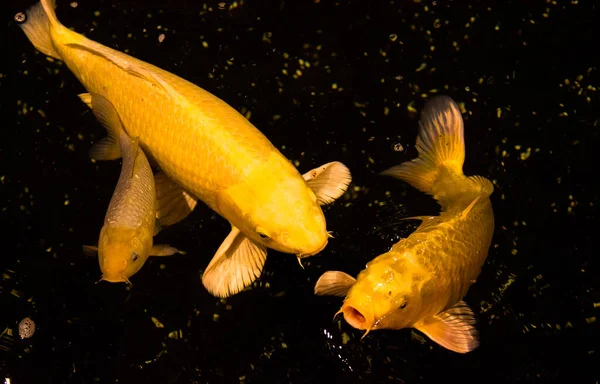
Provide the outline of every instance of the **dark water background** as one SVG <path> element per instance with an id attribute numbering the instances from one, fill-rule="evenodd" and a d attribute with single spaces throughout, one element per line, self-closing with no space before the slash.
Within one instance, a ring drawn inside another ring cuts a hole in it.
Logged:
<path id="1" fill-rule="evenodd" d="M 202 205 L 183 222 L 160 233 L 155 241 L 187 250 L 187 255 L 149 260 L 132 280 L 134 287 L 96 282 L 101 275 L 96 259 L 83 256 L 81 244 L 95 244 L 120 168 L 120 161 L 92 164 L 86 155 L 91 143 L 105 133 L 76 95 L 86 91 L 62 63 L 52 63 L 35 51 L 11 17 L 34 1 L 3 0 L 0 71 L 0 236 L 2 247 L 0 262 L 0 373 L 12 383 L 178 383 L 439 382 L 554 382 L 599 383 L 598 320 L 600 303 L 597 236 L 599 95 L 597 5 L 592 1 L 283 1 L 248 1 L 220 10 L 218 2 L 135 0 L 58 2 L 57 16 L 66 25 L 99 42 L 155 64 L 203 87 L 242 112 L 251 111 L 250 119 L 289 159 L 298 160 L 301 173 L 334 159 L 346 163 L 353 173 L 352 190 L 325 211 L 329 227 L 336 235 L 327 248 L 300 268 L 295 258 L 270 251 L 263 275 L 254 288 L 224 301 L 212 297 L 204 289 L 198 276 L 229 231 L 227 222 Z M 481 174 L 495 181 L 496 232 L 486 265 L 465 299 L 476 312 L 482 345 L 467 356 L 450 352 L 408 330 L 374 332 L 364 339 L 342 320 L 331 321 L 342 300 L 312 296 L 313 285 L 324 270 L 340 269 L 352 274 L 414 229 L 414 222 L 397 222 L 401 217 L 438 213 L 435 201 L 398 180 L 376 176 L 379 171 L 417 156 L 414 147 L 418 115 L 408 109 L 409 104 L 419 111 L 436 89 L 465 105 L 466 174 Z M 28 315 L 38 326 L 33 338 L 20 340 L 16 324 Z M 393 151 L 398 142 L 405 150 Z"/>

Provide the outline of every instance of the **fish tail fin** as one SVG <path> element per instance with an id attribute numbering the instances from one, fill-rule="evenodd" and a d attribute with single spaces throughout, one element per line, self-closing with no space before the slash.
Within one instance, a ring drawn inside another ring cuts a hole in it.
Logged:
<path id="1" fill-rule="evenodd" d="M 50 31 L 52 27 L 58 26 L 62 26 L 56 17 L 54 0 L 44 0 L 29 8 L 26 12 L 26 20 L 20 26 L 35 48 L 46 55 L 58 60 L 63 60 L 60 54 L 56 49 L 53 43 Z"/>
<path id="2" fill-rule="evenodd" d="M 465 157 L 464 128 L 461 112 L 455 102 L 447 96 L 437 96 L 429 101 L 424 108 L 419 122 L 420 128 L 416 142 L 416 146 L 419 154 L 418 158 L 393 167 L 380 174 L 396 177 L 403 180 L 421 191 L 431 195 L 444 207 L 447 203 L 446 198 L 459 193 L 477 191 L 479 181 L 483 179 L 491 185 L 487 179 L 481 178 L 471 180 L 464 175 L 463 168 Z"/>
<path id="3" fill-rule="evenodd" d="M 98 94 L 79 94 L 80 99 L 92 107 L 93 112 L 99 122 L 107 131 L 108 135 L 93 145 L 89 152 L 90 157 L 96 160 L 114 160 L 121 157 L 123 148 L 121 146 L 131 142 L 130 150 L 134 157 L 137 152 L 137 141 L 128 137 L 125 132 L 122 123 L 118 114 L 112 103 L 104 97 Z"/>

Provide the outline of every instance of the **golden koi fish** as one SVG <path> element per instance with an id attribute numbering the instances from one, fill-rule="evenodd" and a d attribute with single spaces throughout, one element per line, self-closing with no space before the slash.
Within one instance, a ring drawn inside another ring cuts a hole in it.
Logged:
<path id="1" fill-rule="evenodd" d="M 139 146 L 137 139 L 131 139 L 125 132 L 116 111 L 110 102 L 100 95 L 82 94 L 81 98 L 90 105 L 95 115 L 108 132 L 108 137 L 94 145 L 90 152 L 91 157 L 98 160 L 112 160 L 122 156 L 123 160 L 120 176 L 108 208 L 99 238 L 98 247 L 83 246 L 88 253 L 97 252 L 103 280 L 111 282 L 126 282 L 130 284 L 129 278 L 139 271 L 150 256 L 169 256 L 181 251 L 167 245 L 153 245 L 153 236 L 159 232 L 160 226 L 156 225 L 157 204 L 153 172 L 143 151 Z"/>
<path id="2" fill-rule="evenodd" d="M 295 255 L 299 258 L 311 256 L 323 250 L 327 244 L 329 235 L 320 205 L 330 203 L 342 195 L 351 181 L 349 169 L 339 162 L 328 163 L 303 175 L 280 153 L 264 135 L 237 111 L 214 95 L 183 79 L 157 67 L 95 42 L 65 27 L 56 17 L 53 0 L 43 0 L 27 11 L 27 20 L 21 26 L 28 38 L 39 51 L 58 60 L 62 60 L 88 91 L 106 98 L 114 106 L 128 135 L 136 138 L 148 158 L 160 168 L 161 172 L 155 179 L 157 198 L 159 202 L 158 217 L 163 225 L 171 225 L 185 218 L 193 209 L 199 199 L 231 223 L 232 229 L 202 275 L 203 284 L 212 295 L 224 297 L 237 293 L 249 285 L 261 274 L 268 248 Z"/>
<path id="3" fill-rule="evenodd" d="M 463 172 L 465 149 L 462 117 L 456 104 L 449 97 L 439 96 L 429 101 L 424 108 L 420 121 L 420 128 L 416 144 L 419 154 L 418 158 L 391 168 L 381 173 L 399 178 L 421 191 L 433 196 L 442 207 L 440 216 L 408 218 L 423 221 L 417 230 L 391 247 L 390 251 L 375 258 L 359 274 L 356 279 L 340 271 L 328 271 L 321 276 L 315 285 L 315 294 L 346 296 L 340 312 L 352 327 L 366 331 L 364 337 L 370 330 L 414 328 L 422 332 L 438 344 L 454 352 L 465 353 L 477 348 L 479 343 L 473 312 L 462 299 L 478 276 L 488 253 L 494 230 L 494 215 L 489 197 L 493 191 L 492 182 L 480 176 L 465 176 Z"/>

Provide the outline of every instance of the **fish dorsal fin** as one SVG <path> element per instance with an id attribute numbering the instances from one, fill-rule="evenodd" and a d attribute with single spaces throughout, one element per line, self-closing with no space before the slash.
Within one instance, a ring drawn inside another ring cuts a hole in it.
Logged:
<path id="1" fill-rule="evenodd" d="M 169 245 L 165 244 L 159 244 L 153 246 L 149 254 L 151 256 L 170 256 L 178 253 L 182 253 L 183 252 Z"/>
<path id="2" fill-rule="evenodd" d="M 122 157 L 121 148 L 119 142 L 119 136 L 123 130 L 123 126 L 116 110 L 110 101 L 98 94 L 84 94 L 79 97 L 85 102 L 89 100 L 92 110 L 94 114 L 100 123 L 108 131 L 108 136 L 93 145 L 89 152 L 90 157 L 96 160 L 113 160 Z"/>
<path id="3" fill-rule="evenodd" d="M 210 262 L 202 276 L 202 282 L 206 289 L 214 296 L 223 298 L 236 294 L 251 284 L 260 276 L 266 259 L 267 249 L 263 246 L 255 243 L 240 232 L 237 228 L 233 227 L 231 232 L 223 242 Z"/>
<path id="4" fill-rule="evenodd" d="M 142 150 L 140 147 L 139 142 L 139 138 L 138 137 L 130 139 L 131 148 L 131 152 L 133 156 L 134 161 L 134 165 L 131 169 L 131 173 L 130 177 L 133 178 L 133 177 L 136 173 L 136 166 L 138 163 L 138 155 L 144 156 L 143 155 Z M 147 167 L 149 165 L 145 159 L 140 159 L 140 161 L 143 161 Z"/>
<path id="5" fill-rule="evenodd" d="M 173 88 L 160 74 L 152 70 L 152 66 L 107 47 L 90 40 L 86 40 L 86 45 L 75 43 L 65 44 L 72 48 L 86 51 L 94 55 L 99 56 L 112 63 L 129 74 L 140 78 L 148 82 L 154 87 L 158 87 L 170 95 L 179 99 L 183 99 L 178 91 Z"/>
<path id="6" fill-rule="evenodd" d="M 480 199 L 480 196 L 477 196 L 462 212 L 460 215 L 461 219 L 463 219 L 467 217 L 470 212 L 476 204 Z"/>
<path id="7" fill-rule="evenodd" d="M 85 255 L 89 257 L 93 257 L 97 255 L 98 251 L 98 247 L 96 246 L 90 246 L 84 245 L 82 248 Z"/>
<path id="8" fill-rule="evenodd" d="M 344 194 L 352 180 L 351 174 L 348 168 L 340 162 L 331 162 L 313 169 L 302 175 L 307 184 L 314 192 L 320 205 L 323 205 L 331 203 Z"/>
<path id="9" fill-rule="evenodd" d="M 461 301 L 446 311 L 424 319 L 417 323 L 414 327 L 425 334 L 432 340 L 445 348 L 458 353 L 466 353 L 471 351 L 478 347 L 479 343 L 479 339 L 478 332 L 474 326 L 475 320 L 473 312 L 464 301 Z"/>
<path id="10" fill-rule="evenodd" d="M 159 172 L 154 177 L 158 207 L 156 215 L 157 219 L 161 226 L 170 226 L 186 218 L 193 210 L 197 204 L 197 199 L 182 189 L 178 184 L 173 181 L 163 172 Z"/>
<path id="11" fill-rule="evenodd" d="M 327 271 L 319 278 L 315 286 L 314 291 L 315 295 L 323 296 L 327 295 L 344 297 L 352 286 L 356 282 L 355 278 L 341 271 Z"/>

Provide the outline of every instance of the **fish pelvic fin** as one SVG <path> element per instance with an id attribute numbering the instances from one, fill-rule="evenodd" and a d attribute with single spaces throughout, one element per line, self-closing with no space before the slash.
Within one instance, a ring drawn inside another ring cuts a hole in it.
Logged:
<path id="1" fill-rule="evenodd" d="M 44 54 L 58 60 L 64 60 L 56 49 L 52 40 L 50 32 L 50 28 L 56 25 L 61 25 L 56 17 L 54 9 L 54 0 L 43 0 L 26 10 L 26 21 L 19 25 L 35 48 Z"/>
<path id="2" fill-rule="evenodd" d="M 179 250 L 169 245 L 165 244 L 159 244 L 153 246 L 150 252 L 150 256 L 169 256 L 174 255 L 178 253 L 183 254 L 185 254 L 185 252 Z"/>
<path id="3" fill-rule="evenodd" d="M 350 171 L 345 165 L 340 162 L 331 162 L 313 169 L 302 175 L 307 184 L 314 192 L 320 205 L 325 205 L 333 202 L 345 193 L 352 180 Z"/>
<path id="4" fill-rule="evenodd" d="M 479 334 L 475 327 L 475 318 L 473 312 L 464 301 L 461 301 L 449 309 L 434 316 L 431 316 L 420 321 L 414 327 L 423 333 L 436 343 L 449 350 L 459 353 L 467 353 L 473 350 L 479 346 Z"/>
<path id="5" fill-rule="evenodd" d="M 197 204 L 197 199 L 193 196 L 182 189 L 178 184 L 173 181 L 163 172 L 159 172 L 154 176 L 156 192 L 157 204 L 158 208 L 156 214 L 157 220 L 160 226 L 170 226 L 184 219 L 193 211 Z"/>
<path id="6" fill-rule="evenodd" d="M 266 260 L 267 252 L 267 248 L 254 242 L 248 238 L 242 233 L 237 228 L 233 227 L 231 232 L 223 242 L 204 272 L 202 276 L 202 282 L 207 291 L 214 296 L 223 298 L 231 296 L 240 292 L 255 281 L 261 274 Z"/>
<path id="7" fill-rule="evenodd" d="M 122 155 L 121 147 L 119 141 L 119 136 L 125 133 L 122 123 L 116 110 L 110 101 L 104 97 L 98 94 L 89 94 L 89 96 L 84 94 L 79 97 L 85 102 L 89 99 L 92 110 L 94 114 L 103 127 L 107 130 L 108 136 L 93 145 L 89 152 L 89 156 L 96 160 L 114 160 L 120 158 Z"/>
<path id="8" fill-rule="evenodd" d="M 97 255 L 98 253 L 98 247 L 96 246 L 91 246 L 85 245 L 82 247 L 84 254 L 88 257 L 93 257 Z"/>
<path id="9" fill-rule="evenodd" d="M 355 278 L 341 271 L 327 271 L 320 277 L 315 285 L 314 294 L 320 296 L 334 296 L 345 297 L 352 285 L 356 282 Z"/>

